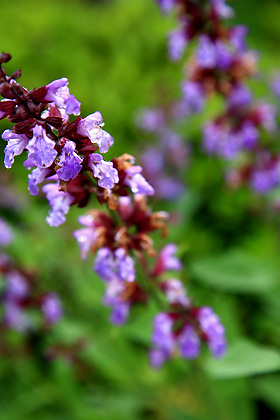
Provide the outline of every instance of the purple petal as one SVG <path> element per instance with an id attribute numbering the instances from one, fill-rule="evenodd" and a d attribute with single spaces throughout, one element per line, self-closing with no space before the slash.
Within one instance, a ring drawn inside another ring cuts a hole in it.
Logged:
<path id="1" fill-rule="evenodd" d="M 112 189 L 115 184 L 119 182 L 118 171 L 113 166 L 113 162 L 108 162 L 103 160 L 101 155 L 93 153 L 89 157 L 89 166 L 92 170 L 95 177 L 99 178 L 98 183 L 99 186 L 108 190 Z"/>
<path id="2" fill-rule="evenodd" d="M 47 137 L 46 132 L 43 127 L 39 125 L 35 125 L 33 129 L 33 137 L 29 143 L 26 148 L 29 151 L 28 158 L 33 161 L 35 166 L 39 168 L 46 168 L 51 166 L 53 162 L 57 155 L 57 151 L 54 150 L 55 142 Z"/>
<path id="3" fill-rule="evenodd" d="M 28 175 L 28 189 L 31 195 L 35 196 L 36 195 L 39 193 L 39 189 L 37 185 L 43 182 L 47 176 L 51 174 L 51 170 L 47 169 L 49 168 L 44 169 L 37 168 L 33 169 L 32 173 Z"/>
<path id="4" fill-rule="evenodd" d="M 26 135 L 22 134 L 17 134 L 10 130 L 5 130 L 2 135 L 3 139 L 8 141 L 4 151 L 5 155 L 4 163 L 6 168 L 11 168 L 13 163 L 14 163 L 14 156 L 20 155 L 26 147 L 29 141 L 28 137 Z"/>
<path id="5" fill-rule="evenodd" d="M 154 189 L 145 179 L 140 173 L 142 172 L 142 168 L 139 166 L 132 166 L 126 170 L 126 176 L 124 182 L 127 185 L 131 188 L 131 190 L 134 194 L 138 194 L 153 195 L 154 193 Z"/>
<path id="6" fill-rule="evenodd" d="M 63 315 L 63 311 L 60 299 L 59 298 L 56 294 L 52 293 L 48 294 L 44 298 L 41 308 L 45 318 L 48 323 L 53 324 L 59 321 Z"/>
<path id="7" fill-rule="evenodd" d="M 49 210 L 49 215 L 46 220 L 50 226 L 56 227 L 62 224 L 66 220 L 65 216 L 68 212 L 71 204 L 73 201 L 73 197 L 69 194 L 67 192 L 59 191 L 59 184 L 48 184 L 42 187 L 42 191 L 45 193 L 51 207 L 50 212 Z"/>
<path id="8" fill-rule="evenodd" d="M 82 159 L 75 151 L 76 146 L 74 142 L 70 141 L 66 141 L 61 153 L 60 159 L 58 165 L 63 167 L 57 170 L 57 174 L 60 180 L 69 181 L 70 179 L 74 179 L 82 169 L 82 164 L 81 166 Z"/>
<path id="9" fill-rule="evenodd" d="M 182 356 L 188 359 L 193 359 L 197 358 L 200 353 L 200 340 L 198 335 L 195 330 L 192 326 L 186 326 L 180 336 L 180 347 Z"/>

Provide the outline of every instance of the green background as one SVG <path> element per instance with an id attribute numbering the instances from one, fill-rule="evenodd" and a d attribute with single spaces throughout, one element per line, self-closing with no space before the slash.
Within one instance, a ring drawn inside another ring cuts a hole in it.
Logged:
<path id="1" fill-rule="evenodd" d="M 60 293 L 65 309 L 65 318 L 45 339 L 48 344 L 59 341 L 67 345 L 81 339 L 85 345 L 78 353 L 79 363 L 73 364 L 62 358 L 48 364 L 36 352 L 24 357 L 2 355 L 0 359 L 0 418 L 6 420 L 119 420 L 153 419 L 158 420 L 223 420 L 280 419 L 280 299 L 279 218 L 267 210 L 266 202 L 245 189 L 234 191 L 228 189 L 223 183 L 223 163 L 200 152 L 201 122 L 217 113 L 222 104 L 212 98 L 203 116 L 189 118 L 180 128 L 182 136 L 193 145 L 193 158 L 184 174 L 187 187 L 186 192 L 176 203 L 153 203 L 154 209 L 167 209 L 180 215 L 182 224 L 170 226 L 170 241 L 178 242 L 180 255 L 185 265 L 181 278 L 198 305 L 212 305 L 226 327 L 229 349 L 227 356 L 221 361 L 213 361 L 206 351 L 197 361 L 174 360 L 158 371 L 151 370 L 147 355 L 151 330 L 151 320 L 157 309 L 153 302 L 146 308 L 137 308 L 132 314 L 128 325 L 118 329 L 108 323 L 109 309 L 102 306 L 103 285 L 91 269 L 93 258 L 85 262 L 80 260 L 77 245 L 71 232 L 78 227 L 77 218 L 84 210 L 72 208 L 65 224 L 57 229 L 49 227 L 44 220 L 49 210 L 44 197 L 30 197 L 27 190 L 27 174 L 22 166 L 23 156 L 17 158 L 12 170 L 0 170 L 1 182 L 14 192 L 17 202 L 16 208 L 7 210 L 3 204 L 2 214 L 14 227 L 16 239 L 8 250 L 19 263 L 36 270 L 43 285 Z M 141 107 L 159 105 L 179 97 L 179 87 L 182 77 L 182 63 L 169 63 L 166 53 L 166 32 L 175 26 L 175 17 L 163 16 L 153 0 L 70 1 L 52 0 L 45 2 L 15 0 L 11 2 L 1 2 L 1 49 L 14 57 L 5 67 L 8 73 L 22 67 L 21 84 L 28 88 L 39 87 L 61 77 L 68 77 L 70 90 L 81 102 L 83 116 L 98 110 L 104 117 L 106 130 L 115 137 L 115 143 L 107 158 L 126 152 L 138 157 L 145 144 L 153 141 L 138 130 L 133 121 Z M 258 98 L 269 93 L 265 79 L 280 67 L 279 43 L 280 35 L 280 5 L 278 1 L 235 0 L 230 3 L 236 11 L 234 22 L 250 26 L 249 45 L 260 52 L 260 73 L 250 85 Z M 15 333 L 9 340 L 17 343 L 26 338 Z M 12 125 L 2 120 L 0 127 L 2 131 Z M 155 236 L 159 247 L 166 242 Z"/>

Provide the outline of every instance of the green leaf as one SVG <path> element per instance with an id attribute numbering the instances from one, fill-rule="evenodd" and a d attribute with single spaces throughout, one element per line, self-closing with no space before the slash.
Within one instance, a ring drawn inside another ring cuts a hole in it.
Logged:
<path id="1" fill-rule="evenodd" d="M 256 344 L 248 340 L 240 340 L 231 346 L 223 359 L 207 359 L 205 367 L 210 375 L 218 379 L 226 379 L 246 377 L 280 370 L 280 353 L 274 349 Z"/>
<path id="2" fill-rule="evenodd" d="M 270 290 L 277 284 L 278 277 L 276 267 L 268 263 L 257 259 L 241 251 L 232 251 L 227 254 L 200 258 L 192 262 L 190 266 L 190 270 L 193 276 L 199 281 L 208 285 L 228 292 L 260 294 Z"/>

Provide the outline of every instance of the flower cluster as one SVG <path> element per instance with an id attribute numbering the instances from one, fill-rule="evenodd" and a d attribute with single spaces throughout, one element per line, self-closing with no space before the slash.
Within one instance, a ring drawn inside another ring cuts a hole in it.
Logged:
<path id="1" fill-rule="evenodd" d="M 69 91 L 67 78 L 63 78 L 54 81 L 45 86 L 29 91 L 23 87 L 16 81 L 20 76 L 20 71 L 14 72 L 9 78 L 1 65 L 11 59 L 10 54 L 1 53 L 0 58 L 0 94 L 5 98 L 0 101 L 0 118 L 6 118 L 14 124 L 13 129 L 5 130 L 1 137 L 7 142 L 5 149 L 5 168 L 11 168 L 15 157 L 26 150 L 27 158 L 23 165 L 29 170 L 33 169 L 28 176 L 28 188 L 31 195 L 36 195 L 40 192 L 38 185 L 46 180 L 51 182 L 44 185 L 43 190 L 50 204 L 51 208 L 47 221 L 52 226 L 58 226 L 65 221 L 65 217 L 71 205 L 78 204 L 82 206 L 87 203 L 91 194 L 95 193 L 101 202 L 109 201 L 112 208 L 117 195 L 128 195 L 130 188 L 133 193 L 142 193 L 151 195 L 155 192 L 141 174 L 142 168 L 134 165 L 133 157 L 112 161 L 105 161 L 102 154 L 106 153 L 115 141 L 103 128 L 104 123 L 100 112 L 96 112 L 84 118 L 80 117 L 80 103 Z M 69 115 L 74 115 L 74 119 L 70 122 Z"/>
<path id="2" fill-rule="evenodd" d="M 74 236 L 78 243 L 82 259 L 87 258 L 90 253 L 96 254 L 93 269 L 106 285 L 104 304 L 112 308 L 110 320 L 117 325 L 125 324 L 134 305 L 144 304 L 153 297 L 160 294 L 164 299 L 166 311 L 156 316 L 151 361 L 155 367 L 176 354 L 177 342 L 181 335 L 176 318 L 184 331 L 191 328 L 197 339 L 207 343 L 214 356 L 221 356 L 225 349 L 224 331 L 210 308 L 196 308 L 187 296 L 182 281 L 172 277 L 166 280 L 166 272 L 179 270 L 183 266 L 175 255 L 177 248 L 174 244 L 167 245 L 158 253 L 151 233 L 159 230 L 164 238 L 167 234 L 166 222 L 169 214 L 162 211 L 152 212 L 146 198 L 154 194 L 154 189 L 142 175 L 142 167 L 134 164 L 134 158 L 126 153 L 109 161 L 105 161 L 101 153 L 106 153 L 113 144 L 113 139 L 103 128 L 103 121 L 100 113 L 96 112 L 85 118 L 79 117 L 80 103 L 69 92 L 67 79 L 63 78 L 40 88 L 28 91 L 15 81 L 21 74 L 19 71 L 8 77 L 1 65 L 0 70 L 0 92 L 4 98 L 0 103 L 1 117 L 6 117 L 15 124 L 12 130 L 6 130 L 1 137 L 8 142 L 5 151 L 5 167 L 10 168 L 16 156 L 26 150 L 27 156 L 24 166 L 32 171 L 29 175 L 29 191 L 33 196 L 39 193 L 39 184 L 45 182 L 42 189 L 52 207 L 46 221 L 53 227 L 63 223 L 70 206 L 76 204 L 80 207 L 86 206 L 92 193 L 96 196 L 100 204 L 105 205 L 105 211 L 94 209 L 78 219 L 83 228 L 74 231 Z M 26 306 L 39 305 L 48 322 L 52 323 L 60 317 L 61 309 L 57 297 L 53 294 L 41 297 L 34 293 L 29 281 L 25 280 L 20 272 L 11 275 L 5 295 L 7 302 L 12 298 L 18 310 Z M 185 157 L 187 153 L 180 139 L 173 135 L 173 144 L 177 144 L 176 149 L 166 147 L 165 152 L 177 163 Z M 169 335 L 172 342 L 167 353 L 165 340 L 159 338 L 158 320 L 164 317 L 171 318 Z M 28 327 L 25 319 L 14 323 L 20 330 Z M 0 63 L 10 60 L 10 55 L 2 53 Z M 164 124 L 160 135 L 170 138 L 172 132 L 166 133 Z M 69 122 L 69 115 L 74 115 L 73 120 Z M 192 357 L 199 355 L 198 349 Z"/>
<path id="3" fill-rule="evenodd" d="M 225 110 L 213 120 L 206 122 L 203 129 L 202 148 L 208 154 L 215 154 L 226 160 L 226 180 L 228 185 L 236 187 L 242 184 L 246 184 L 256 192 L 260 194 L 265 194 L 279 186 L 280 182 L 279 161 L 279 156 L 273 144 L 273 134 L 277 131 L 276 116 L 276 108 L 263 100 L 256 101 L 246 85 L 246 81 L 257 73 L 257 66 L 258 54 L 254 51 L 248 50 L 246 40 L 248 29 L 242 25 L 230 26 L 224 21 L 233 15 L 233 11 L 224 0 L 213 0 L 209 1 L 179 0 L 164 1 L 158 0 L 161 9 L 167 13 L 176 10 L 180 29 L 171 32 L 169 40 L 169 54 L 171 61 L 182 57 L 190 40 L 195 39 L 197 42 L 195 48 L 187 62 L 185 74 L 185 79 L 182 84 L 182 104 L 181 109 L 185 109 L 185 115 L 202 111 L 208 96 L 216 92 L 222 96 Z M 271 86 L 275 95 L 280 98 L 280 79 L 278 73 L 272 79 Z M 268 136 L 272 137 L 270 142 L 266 141 Z"/>
<path id="4" fill-rule="evenodd" d="M 135 305 L 144 304 L 152 297 L 151 291 L 162 294 L 165 298 L 166 311 L 156 315 L 154 321 L 154 332 L 152 337 L 153 347 L 150 353 L 151 364 L 155 367 L 161 366 L 166 360 L 176 356 L 191 359 L 200 355 L 200 342 L 206 342 L 212 353 L 215 357 L 221 357 L 226 349 L 225 331 L 218 318 L 210 308 L 206 307 L 196 308 L 186 294 L 186 291 L 181 281 L 173 277 L 166 279 L 166 273 L 170 271 L 179 271 L 182 267 L 182 263 L 175 255 L 178 247 L 174 244 L 168 244 L 157 254 L 153 247 L 153 241 L 147 234 L 156 229 L 162 229 L 165 234 L 164 221 L 167 215 L 163 213 L 152 213 L 147 207 L 145 199 L 142 195 L 136 195 L 133 201 L 127 197 L 120 198 L 117 210 L 117 221 L 104 213 L 93 211 L 80 218 L 80 223 L 85 227 L 73 233 L 79 244 L 82 258 L 86 258 L 90 251 L 94 252 L 98 249 L 93 268 L 105 284 L 106 288 L 104 299 L 104 304 L 112 307 L 110 321 L 116 325 L 122 325 L 127 321 L 130 311 Z M 150 269 L 146 256 L 147 252 L 154 261 Z M 142 275 L 136 268 L 135 258 L 140 263 Z"/>
<path id="5" fill-rule="evenodd" d="M 0 271 L 4 284 L 2 285 L 1 300 L 3 304 L 3 315 L 2 324 L 7 328 L 24 332 L 38 327 L 35 322 L 32 313 L 40 311 L 41 315 L 41 323 L 49 326 L 59 321 L 63 314 L 61 302 L 57 294 L 52 292 L 48 293 L 42 293 L 39 287 L 36 283 L 36 276 L 22 268 L 17 266 L 6 253 L 0 253 Z M 0 218 L 0 245 L 5 246 L 10 244 L 12 240 L 13 234 L 11 229 L 4 219 Z"/>

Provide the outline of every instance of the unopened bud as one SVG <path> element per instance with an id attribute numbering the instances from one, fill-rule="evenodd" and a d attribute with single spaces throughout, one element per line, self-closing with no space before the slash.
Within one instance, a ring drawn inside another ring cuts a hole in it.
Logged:
<path id="1" fill-rule="evenodd" d="M 13 73 L 12 74 L 10 77 L 10 79 L 14 79 L 15 80 L 21 77 L 21 69 L 19 69 Z"/>
<path id="2" fill-rule="evenodd" d="M 11 58 L 12 58 L 10 54 L 2 52 L 0 55 L 0 64 L 5 63 L 11 60 Z"/>

